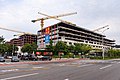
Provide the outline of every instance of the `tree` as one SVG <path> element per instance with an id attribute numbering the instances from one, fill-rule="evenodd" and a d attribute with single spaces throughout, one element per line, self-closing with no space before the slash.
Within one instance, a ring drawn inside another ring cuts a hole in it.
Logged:
<path id="1" fill-rule="evenodd" d="M 75 46 L 73 45 L 69 45 L 68 48 L 69 52 L 74 52 L 75 50 Z"/>
<path id="2" fill-rule="evenodd" d="M 76 53 L 80 53 L 84 55 L 88 53 L 92 50 L 92 47 L 86 44 L 84 44 L 76 43 L 74 49 L 74 50 Z"/>
<path id="3" fill-rule="evenodd" d="M 67 47 L 68 47 L 64 42 L 60 41 L 59 40 L 55 46 L 55 49 L 54 49 L 58 54 L 58 52 L 62 52 L 67 53 L 68 51 Z"/>
<path id="4" fill-rule="evenodd" d="M 33 52 L 32 48 L 33 49 L 31 45 L 32 44 L 28 44 L 28 43 L 24 45 L 21 50 L 23 53 L 27 52 L 28 53 L 32 53 Z"/>
<path id="5" fill-rule="evenodd" d="M 111 49 L 109 50 L 108 51 L 108 57 L 115 58 L 116 58 L 120 57 L 120 50 Z"/>
<path id="6" fill-rule="evenodd" d="M 51 39 L 48 46 L 47 44 L 46 47 L 46 48 L 51 51 L 54 51 L 53 41 Z"/>
<path id="7" fill-rule="evenodd" d="M 7 48 L 5 44 L 5 41 L 3 37 L 4 36 L 0 37 L 0 54 L 2 54 L 2 55 L 6 52 Z"/>
<path id="8" fill-rule="evenodd" d="M 81 48 L 81 52 L 83 52 L 85 54 L 89 53 L 92 49 L 92 47 L 86 44 L 82 44 Z"/>
<path id="9" fill-rule="evenodd" d="M 4 36 L 0 36 L 0 44 L 3 44 L 5 41 L 3 37 Z"/>
<path id="10" fill-rule="evenodd" d="M 81 53 L 82 51 L 81 52 L 81 47 L 82 45 L 78 43 L 76 43 L 74 49 L 75 54 Z"/>
<path id="11" fill-rule="evenodd" d="M 31 45 L 32 49 L 32 51 L 35 51 L 38 47 L 36 43 L 34 41 Z"/>
<path id="12" fill-rule="evenodd" d="M 33 50 L 34 52 L 37 48 L 38 47 L 36 43 L 33 43 L 31 44 L 28 43 L 26 44 L 22 47 L 21 51 L 24 53 L 26 52 L 31 54 L 32 52 L 33 54 Z"/>

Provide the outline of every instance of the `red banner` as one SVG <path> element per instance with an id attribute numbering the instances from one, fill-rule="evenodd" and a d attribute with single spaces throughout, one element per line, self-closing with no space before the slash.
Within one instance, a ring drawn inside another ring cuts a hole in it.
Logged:
<path id="1" fill-rule="evenodd" d="M 50 34 L 50 27 L 47 27 L 45 30 L 46 35 L 47 34 Z"/>

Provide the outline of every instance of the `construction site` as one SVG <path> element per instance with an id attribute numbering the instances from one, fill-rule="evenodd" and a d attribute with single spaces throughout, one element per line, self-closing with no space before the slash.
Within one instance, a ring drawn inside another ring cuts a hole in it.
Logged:
<path id="1" fill-rule="evenodd" d="M 10 42 L 7 42 L 13 44 L 17 46 L 21 46 L 21 47 L 25 45 L 27 43 L 31 44 L 33 42 L 37 42 L 38 48 L 38 50 L 45 49 L 46 49 L 46 45 L 49 45 L 50 40 L 54 41 L 53 42 L 53 46 L 54 45 L 59 41 L 62 41 L 68 45 L 73 45 L 77 43 L 80 43 L 87 44 L 93 48 L 94 49 L 111 49 L 111 45 L 112 47 L 115 43 L 115 40 L 111 40 L 105 37 L 107 36 L 104 35 L 96 32 L 102 29 L 103 31 L 103 32 L 108 29 L 109 29 L 108 27 L 109 25 L 104 26 L 96 29 L 94 30 L 89 30 L 76 25 L 76 24 L 71 23 L 71 22 L 60 19 L 58 18 L 61 17 L 77 14 L 77 12 L 63 14 L 52 16 L 39 12 L 37 13 L 45 16 L 46 16 L 46 17 L 35 19 L 37 20 L 31 20 L 31 22 L 36 23 L 34 22 L 39 22 L 40 20 L 41 26 L 40 30 L 37 31 L 37 34 L 34 34 L 26 32 L 19 31 L 5 28 L 1 27 L 0 29 L 14 32 L 21 33 L 13 36 L 19 36 L 19 38 L 10 40 Z M 49 26 L 49 27 L 44 28 L 44 20 L 48 20 L 46 19 L 54 19 L 60 21 L 60 22 Z"/>

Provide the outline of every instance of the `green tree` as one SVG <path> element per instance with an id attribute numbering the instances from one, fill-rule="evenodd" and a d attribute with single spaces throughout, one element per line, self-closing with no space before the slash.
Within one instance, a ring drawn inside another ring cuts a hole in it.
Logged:
<path id="1" fill-rule="evenodd" d="M 75 46 L 73 45 L 69 45 L 68 48 L 69 52 L 74 52 L 75 50 Z"/>
<path id="2" fill-rule="evenodd" d="M 12 53 L 13 49 L 13 45 L 9 44 L 6 44 L 7 48 L 7 51 L 5 52 Z"/>
<path id="3" fill-rule="evenodd" d="M 32 50 L 33 51 L 37 50 L 38 47 L 36 43 L 34 42 L 31 44 Z"/>
<path id="4" fill-rule="evenodd" d="M 5 41 L 3 37 L 4 36 L 0 37 L 0 54 L 2 54 L 2 55 L 6 52 L 7 48 L 5 44 Z"/>
<path id="5" fill-rule="evenodd" d="M 81 47 L 82 45 L 78 43 L 76 43 L 74 48 L 74 52 L 77 54 L 82 52 L 81 49 Z"/>
<path id="6" fill-rule="evenodd" d="M 85 55 L 85 54 L 89 53 L 92 49 L 92 47 L 86 44 L 84 44 L 76 43 L 74 49 L 75 52 L 77 53 L 81 53 Z"/>
<path id="7" fill-rule="evenodd" d="M 53 41 L 51 39 L 48 46 L 47 44 L 46 47 L 46 48 L 51 51 L 54 51 Z"/>
<path id="8" fill-rule="evenodd" d="M 32 48 L 31 44 L 28 44 L 28 43 L 24 45 L 21 50 L 23 53 L 27 52 L 28 54 L 33 52 L 33 48 Z"/>
<path id="9" fill-rule="evenodd" d="M 92 49 L 92 47 L 86 44 L 80 44 L 82 45 L 81 48 L 81 52 L 83 52 L 85 54 L 89 53 Z"/>
<path id="10" fill-rule="evenodd" d="M 32 51 L 35 51 L 37 48 L 38 47 L 36 43 L 33 43 L 31 44 L 28 43 L 26 44 L 22 47 L 21 51 L 24 53 L 26 52 L 30 54 L 34 52 Z"/>
<path id="11" fill-rule="evenodd" d="M 55 46 L 55 49 L 54 49 L 57 53 L 60 52 L 64 52 L 66 54 L 68 51 L 67 47 L 68 47 L 64 42 L 60 41 L 59 40 Z"/>
<path id="12" fill-rule="evenodd" d="M 0 36 L 0 44 L 4 44 L 5 40 L 4 40 L 3 36 Z"/>
<path id="13" fill-rule="evenodd" d="M 108 51 L 108 57 L 113 58 L 119 58 L 120 56 L 120 50 L 111 49 L 109 50 Z"/>

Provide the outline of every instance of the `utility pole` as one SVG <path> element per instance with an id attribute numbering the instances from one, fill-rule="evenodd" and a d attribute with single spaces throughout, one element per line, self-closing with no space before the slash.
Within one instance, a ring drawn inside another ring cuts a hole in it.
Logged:
<path id="1" fill-rule="evenodd" d="M 103 61 L 105 56 L 104 44 L 104 39 L 102 35 L 102 53 Z M 106 28 L 106 29 L 102 31 L 102 34 L 107 30 L 110 28 Z"/>

